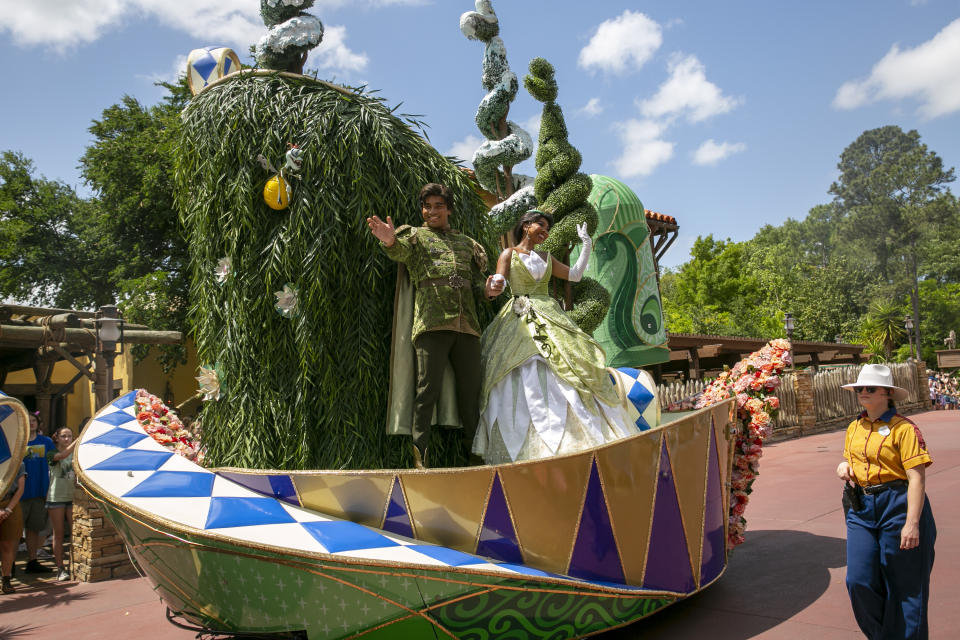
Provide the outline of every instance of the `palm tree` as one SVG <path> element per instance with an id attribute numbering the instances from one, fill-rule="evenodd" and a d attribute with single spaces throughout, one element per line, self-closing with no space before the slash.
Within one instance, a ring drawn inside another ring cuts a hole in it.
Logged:
<path id="1" fill-rule="evenodd" d="M 888 361 L 892 358 L 892 352 L 894 347 L 901 343 L 906 334 L 902 322 L 905 314 L 900 306 L 891 302 L 877 301 L 872 304 L 861 326 L 861 341 L 870 346 L 881 347 L 884 354 L 884 359 Z"/>

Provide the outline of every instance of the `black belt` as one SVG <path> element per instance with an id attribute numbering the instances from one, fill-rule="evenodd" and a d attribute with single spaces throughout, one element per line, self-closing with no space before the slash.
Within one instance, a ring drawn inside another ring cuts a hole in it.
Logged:
<path id="1" fill-rule="evenodd" d="M 471 282 L 458 274 L 454 274 L 450 276 L 438 278 L 421 280 L 417 286 L 448 286 L 452 288 L 461 288 L 466 286 Z"/>
<path id="2" fill-rule="evenodd" d="M 879 484 L 866 486 L 862 487 L 864 493 L 872 495 L 880 493 L 883 491 L 888 489 L 907 485 L 907 481 L 900 479 L 894 480 Z"/>

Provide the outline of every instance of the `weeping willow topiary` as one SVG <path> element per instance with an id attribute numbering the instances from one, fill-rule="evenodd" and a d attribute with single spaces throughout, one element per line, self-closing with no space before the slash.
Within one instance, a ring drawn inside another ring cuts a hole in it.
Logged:
<path id="1" fill-rule="evenodd" d="M 534 58 L 529 65 L 529 73 L 524 79 L 524 85 L 533 97 L 544 104 L 540 125 L 539 144 L 535 160 L 537 174 L 534 184 L 535 195 L 540 209 L 553 215 L 554 221 L 548 240 L 540 247 L 563 260 L 568 256 L 573 245 L 579 242 L 576 225 L 586 223 L 589 234 L 594 235 L 598 221 L 597 212 L 587 200 L 593 186 L 589 175 L 578 172 L 582 159 L 580 152 L 569 143 L 567 130 L 561 108 L 556 102 L 558 91 L 553 66 L 544 58 Z M 572 318 L 585 332 L 591 333 L 599 326 L 610 306 L 610 293 L 596 280 L 586 278 L 574 286 Z"/>
<path id="2" fill-rule="evenodd" d="M 209 464 L 259 468 L 373 468 L 409 466 L 409 445 L 385 434 L 389 355 L 396 269 L 366 228 L 367 215 L 392 215 L 396 224 L 422 224 L 416 197 L 424 182 L 443 182 L 454 191 L 456 206 L 451 223 L 484 242 L 481 225 L 484 208 L 466 176 L 426 143 L 413 128 L 376 98 L 299 76 L 265 72 L 242 72 L 207 88 L 185 108 L 176 171 L 177 202 L 190 246 L 192 270 L 192 318 L 200 363 L 217 370 L 221 399 L 205 402 L 202 417 Z M 281 165 L 289 144 L 299 145 L 303 159 L 298 178 L 291 177 L 290 206 L 278 212 L 268 207 L 262 194 L 270 173 L 257 162 L 259 153 L 273 165 Z M 443 451 L 442 441 L 433 453 L 437 464 L 456 464 L 462 451 Z M 284 314 L 275 306 L 286 284 Z"/>

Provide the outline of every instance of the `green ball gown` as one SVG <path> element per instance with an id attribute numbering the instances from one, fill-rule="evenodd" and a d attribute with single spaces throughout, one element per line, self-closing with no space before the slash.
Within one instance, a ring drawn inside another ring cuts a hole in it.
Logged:
<path id="1" fill-rule="evenodd" d="M 481 339 L 483 380 L 480 423 L 472 450 L 490 464 L 495 464 L 540 458 L 582 450 L 640 432 L 634 423 L 639 414 L 613 380 L 605 367 L 605 355 L 601 346 L 572 321 L 548 291 L 553 262 L 548 253 L 545 259 L 535 253 L 527 255 L 514 251 L 511 257 L 509 285 L 513 296 L 485 331 Z"/>

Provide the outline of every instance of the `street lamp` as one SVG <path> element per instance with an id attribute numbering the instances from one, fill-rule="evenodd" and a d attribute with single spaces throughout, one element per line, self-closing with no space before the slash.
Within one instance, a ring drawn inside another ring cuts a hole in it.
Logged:
<path id="1" fill-rule="evenodd" d="M 96 354 L 98 358 L 102 357 L 104 365 L 103 372 L 97 370 L 96 392 L 98 409 L 113 400 L 113 368 L 116 355 L 123 353 L 123 329 L 124 321 L 119 317 L 118 308 L 114 305 L 103 305 L 94 315 L 96 334 Z"/>
<path id="2" fill-rule="evenodd" d="M 912 339 L 912 331 L 914 327 L 913 319 L 911 315 L 906 315 L 904 321 L 904 326 L 906 330 L 910 347 L 910 357 L 914 359 L 914 351 Z M 917 352 L 916 358 L 919 358 L 919 354 Z"/>

